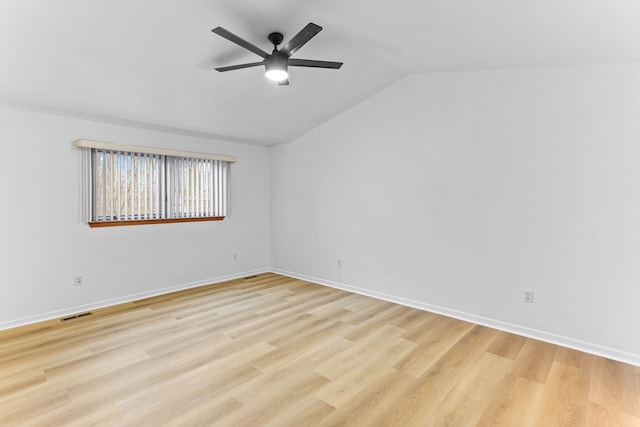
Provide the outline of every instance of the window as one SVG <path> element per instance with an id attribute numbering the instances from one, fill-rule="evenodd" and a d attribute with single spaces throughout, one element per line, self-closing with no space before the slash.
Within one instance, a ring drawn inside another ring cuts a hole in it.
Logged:
<path id="1" fill-rule="evenodd" d="M 125 225 L 165 222 L 220 220 L 229 215 L 229 182 L 230 164 L 236 159 L 232 157 L 119 145 L 79 139 L 75 144 L 85 150 L 84 164 L 87 223 L 92 226 Z"/>

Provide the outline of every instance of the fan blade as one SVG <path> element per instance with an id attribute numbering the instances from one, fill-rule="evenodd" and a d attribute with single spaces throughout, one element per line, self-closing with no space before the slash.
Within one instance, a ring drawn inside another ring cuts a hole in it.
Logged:
<path id="1" fill-rule="evenodd" d="M 280 52 L 284 54 L 288 57 L 292 55 L 298 50 L 312 38 L 322 30 L 323 28 L 313 23 L 310 23 L 306 26 L 288 42 L 280 49 Z"/>
<path id="2" fill-rule="evenodd" d="M 280 81 L 278 82 L 278 86 L 280 86 L 289 85 L 289 81 L 290 80 L 286 79 L 282 81 Z"/>
<path id="3" fill-rule="evenodd" d="M 258 47 L 239 37 L 225 29 L 221 27 L 216 27 L 211 31 L 222 37 L 262 57 L 262 58 L 266 58 L 269 54 Z"/>
<path id="4" fill-rule="evenodd" d="M 343 64 L 342 62 L 320 61 L 316 60 L 298 59 L 294 58 L 290 58 L 288 62 L 288 66 L 311 67 L 320 68 L 339 69 Z"/>
<path id="5" fill-rule="evenodd" d="M 222 72 L 235 70 L 252 67 L 264 65 L 264 61 L 260 61 L 260 62 L 249 63 L 230 66 L 222 67 L 215 68 L 216 71 Z"/>

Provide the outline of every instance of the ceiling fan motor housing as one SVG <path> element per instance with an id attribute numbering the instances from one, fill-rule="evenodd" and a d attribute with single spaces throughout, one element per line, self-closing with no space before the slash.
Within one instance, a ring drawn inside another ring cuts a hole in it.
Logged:
<path id="1" fill-rule="evenodd" d="M 274 68 L 282 69 L 286 70 L 288 65 L 288 60 L 289 58 L 285 55 L 278 52 L 268 56 L 265 60 L 265 65 L 267 70 Z"/>

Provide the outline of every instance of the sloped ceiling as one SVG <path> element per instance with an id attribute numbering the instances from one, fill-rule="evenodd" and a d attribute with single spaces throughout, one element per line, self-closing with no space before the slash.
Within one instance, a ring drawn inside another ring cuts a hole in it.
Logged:
<path id="1" fill-rule="evenodd" d="M 640 1 L 636 0 L 398 0 L 394 1 L 330 0 L 307 2 L 288 0 L 185 0 L 1 0 L 0 5 L 0 103 L 94 119 L 245 142 L 269 145 L 290 141 L 406 75 L 412 73 L 509 68 L 563 66 L 640 60 Z M 272 47 L 265 36 L 272 31 L 281 31 L 286 41 L 310 21 L 320 25 L 325 29 L 296 53 L 295 57 L 345 62 L 341 70 L 290 68 L 291 86 L 279 87 L 265 79 L 260 67 L 225 73 L 214 72 L 213 67 L 260 60 L 257 56 L 210 32 L 219 25 L 270 52 Z"/>

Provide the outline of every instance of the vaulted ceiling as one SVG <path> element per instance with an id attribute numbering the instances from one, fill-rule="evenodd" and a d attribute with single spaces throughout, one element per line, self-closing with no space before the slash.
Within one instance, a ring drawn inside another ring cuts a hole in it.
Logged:
<path id="1" fill-rule="evenodd" d="M 410 73 L 563 66 L 640 60 L 640 0 L 440 0 L 352 1 L 236 0 L 1 0 L 0 5 L 0 103 L 87 118 L 231 140 L 269 145 L 290 141 Z M 311 21 L 325 28 L 299 51 L 295 57 L 345 62 L 341 70 L 290 68 L 291 85 L 280 87 L 265 79 L 263 69 L 259 67 L 224 73 L 215 72 L 214 67 L 261 60 L 255 55 L 210 32 L 219 25 L 269 52 L 272 48 L 266 37 L 271 31 L 282 31 L 286 41 Z"/>

